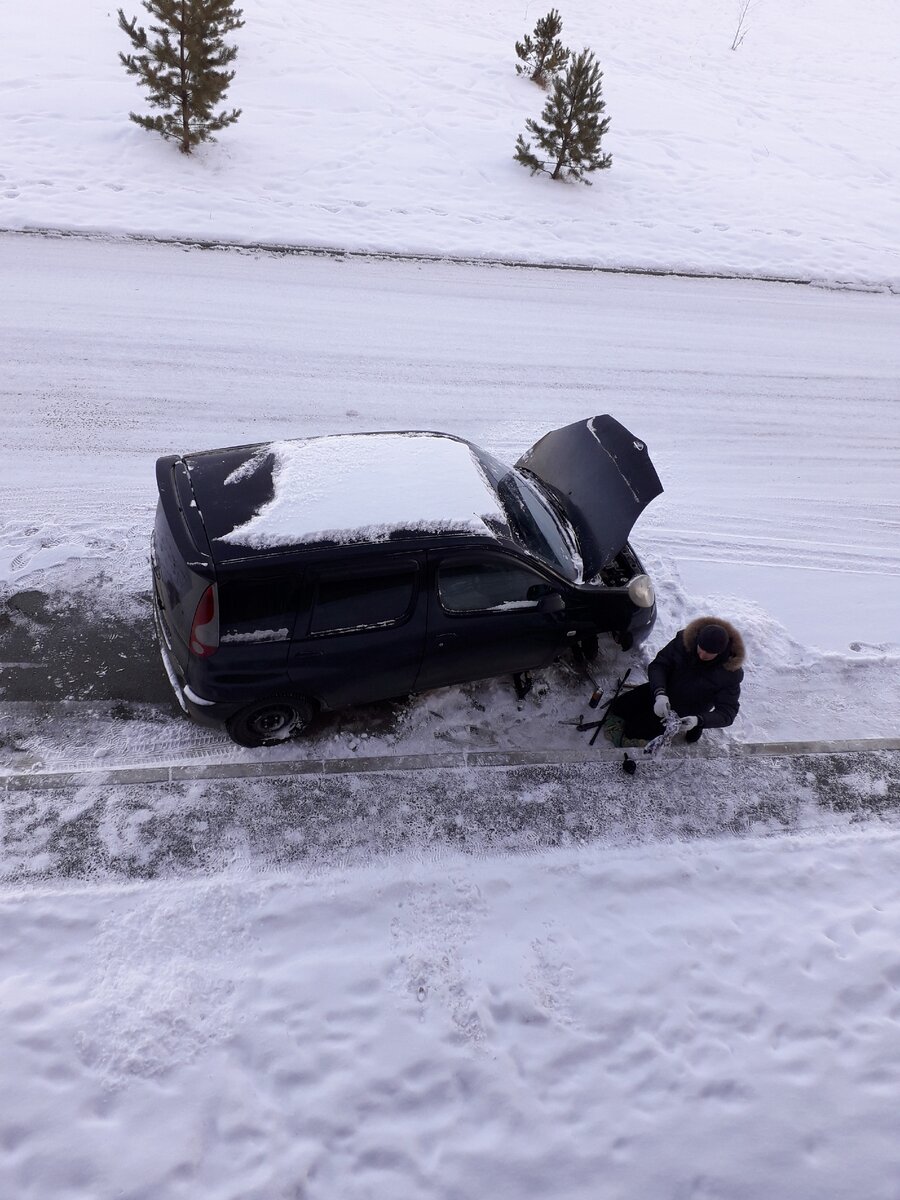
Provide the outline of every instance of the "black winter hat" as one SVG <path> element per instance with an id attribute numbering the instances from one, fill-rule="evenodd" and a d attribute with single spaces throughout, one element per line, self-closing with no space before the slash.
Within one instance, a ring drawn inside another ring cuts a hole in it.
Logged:
<path id="1" fill-rule="evenodd" d="M 729 634 L 723 626 L 716 624 L 708 624 L 701 629 L 697 637 L 697 646 L 708 653 L 720 654 L 728 648 L 730 641 Z"/>

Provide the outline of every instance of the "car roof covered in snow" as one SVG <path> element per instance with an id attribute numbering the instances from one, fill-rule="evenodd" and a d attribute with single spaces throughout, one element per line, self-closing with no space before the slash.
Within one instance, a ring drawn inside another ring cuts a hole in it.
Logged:
<path id="1" fill-rule="evenodd" d="M 429 533 L 510 536 L 501 504 L 470 443 L 450 435 L 426 432 L 394 432 L 336 435 L 258 444 L 184 455 L 195 498 L 207 532 L 214 559 L 220 564 L 276 551 L 325 543 L 354 544 L 393 541 Z"/>

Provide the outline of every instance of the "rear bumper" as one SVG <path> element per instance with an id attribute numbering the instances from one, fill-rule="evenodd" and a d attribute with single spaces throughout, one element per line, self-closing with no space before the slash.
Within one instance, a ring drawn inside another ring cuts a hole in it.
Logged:
<path id="1" fill-rule="evenodd" d="M 167 677 L 179 704 L 183 711 L 188 712 L 184 692 L 184 683 L 171 652 L 167 636 L 161 621 L 158 610 L 155 603 L 153 607 L 154 627 L 161 658 Z"/>
<path id="2" fill-rule="evenodd" d="M 182 711 L 198 724 L 219 729 L 235 711 L 237 706 L 210 701 L 196 694 L 187 683 L 172 651 L 167 632 L 157 609 L 154 605 L 154 623 L 158 646 L 165 671 L 177 701 Z"/>

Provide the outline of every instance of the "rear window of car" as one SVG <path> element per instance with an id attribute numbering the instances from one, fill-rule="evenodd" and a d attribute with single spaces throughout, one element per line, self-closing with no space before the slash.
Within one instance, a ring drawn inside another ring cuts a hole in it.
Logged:
<path id="1" fill-rule="evenodd" d="M 289 640 L 296 616 L 300 580 L 299 576 L 290 574 L 255 575 L 219 582 L 220 643 L 246 643 Z"/>
<path id="2" fill-rule="evenodd" d="M 355 572 L 343 575 L 326 575 L 319 579 L 310 625 L 310 636 L 319 636 L 385 627 L 401 623 L 411 612 L 416 589 L 417 573 L 415 565 L 411 564 L 391 570 L 368 573 Z"/>

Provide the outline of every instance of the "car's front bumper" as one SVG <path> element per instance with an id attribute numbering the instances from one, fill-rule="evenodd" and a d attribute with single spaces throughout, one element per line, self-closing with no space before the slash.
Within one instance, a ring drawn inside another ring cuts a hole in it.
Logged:
<path id="1" fill-rule="evenodd" d="M 628 632 L 632 640 L 632 645 L 639 645 L 649 636 L 655 624 L 657 613 L 656 602 L 649 608 L 640 608 L 636 609 L 629 625 Z"/>

